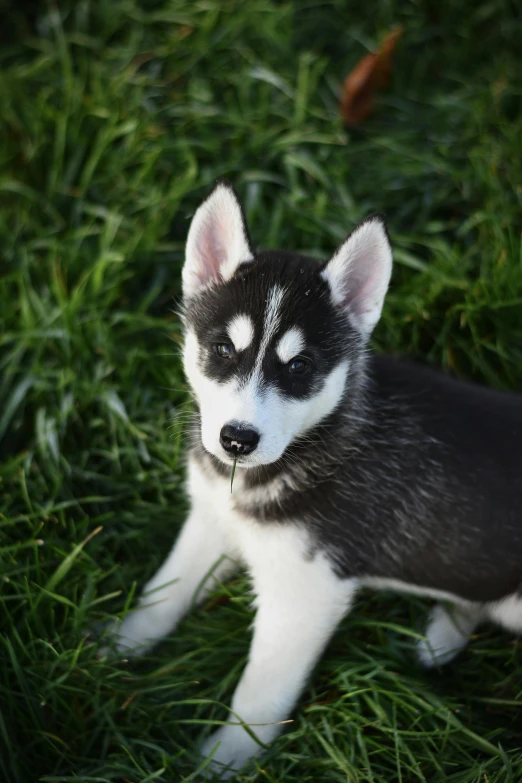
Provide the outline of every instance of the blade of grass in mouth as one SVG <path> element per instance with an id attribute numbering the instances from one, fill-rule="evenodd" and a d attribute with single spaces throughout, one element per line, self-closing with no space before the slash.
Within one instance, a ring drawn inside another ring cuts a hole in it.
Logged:
<path id="1" fill-rule="evenodd" d="M 231 476 L 231 481 L 230 485 L 231 489 L 231 492 L 232 494 L 234 476 L 235 474 L 237 460 L 237 456 L 235 459 L 234 457 L 234 462 L 233 464 Z"/>

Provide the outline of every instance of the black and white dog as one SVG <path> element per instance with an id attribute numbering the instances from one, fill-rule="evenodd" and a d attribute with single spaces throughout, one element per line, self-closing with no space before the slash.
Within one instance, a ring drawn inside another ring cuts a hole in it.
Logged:
<path id="1" fill-rule="evenodd" d="M 392 254 L 382 218 L 372 216 L 359 225 L 325 264 L 284 251 L 253 251 L 242 210 L 231 186 L 221 181 L 195 214 L 188 237 L 183 275 L 185 337 L 184 368 L 197 404 L 197 439 L 189 454 L 188 485 L 192 509 L 171 554 L 146 587 L 138 608 L 125 618 L 116 638 L 120 650 L 142 649 L 173 631 L 196 597 L 200 601 L 241 562 L 252 577 L 257 609 L 249 661 L 234 695 L 229 722 L 208 739 L 202 750 L 233 771 L 261 749 L 239 721 L 244 721 L 263 744 L 273 739 L 293 708 L 309 674 L 341 618 L 350 610 L 359 587 L 399 590 L 438 599 L 418 655 L 426 665 L 449 661 L 463 646 L 479 622 L 490 619 L 517 633 L 522 630 L 522 397 L 488 390 L 385 356 L 369 356 L 366 345 L 380 315 L 391 274 Z M 237 469 L 231 494 L 231 469 L 237 459 Z"/>

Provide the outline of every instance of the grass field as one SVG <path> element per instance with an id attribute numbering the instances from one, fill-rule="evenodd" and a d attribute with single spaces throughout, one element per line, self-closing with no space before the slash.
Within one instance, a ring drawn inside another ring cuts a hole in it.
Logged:
<path id="1" fill-rule="evenodd" d="M 95 627 L 130 606 L 140 584 L 156 569 L 183 519 L 183 415 L 188 401 L 179 361 L 180 324 L 173 311 L 179 294 L 183 245 L 191 213 L 216 177 L 227 174 L 243 197 L 256 245 L 304 250 L 320 257 L 329 253 L 358 220 L 375 209 L 386 212 L 396 257 L 393 284 L 374 342 L 376 349 L 403 353 L 497 387 L 522 389 L 522 120 L 521 15 L 516 0 L 413 0 L 285 2 L 222 0 L 66 0 L 58 6 L 3 0 L 0 57 L 0 477 L 1 641 L 0 666 L 0 779 L 6 783 L 114 781 L 119 783 L 202 779 L 198 741 L 226 716 L 226 706 L 247 656 L 251 608 L 244 578 L 222 587 L 214 600 L 185 620 L 176 634 L 139 663 L 96 658 Z M 522 779 L 522 646 L 508 634 L 484 627 L 455 665 L 427 674 L 415 662 L 414 643 L 429 610 L 425 602 L 369 594 L 340 628 L 300 701 L 289 728 L 264 759 L 238 777 L 242 781 L 385 783 L 520 783 Z M 390 88 L 380 95 L 376 114 L 355 131 L 343 131 L 338 116 L 338 93 L 344 74 L 396 24 L 404 25 Z"/>

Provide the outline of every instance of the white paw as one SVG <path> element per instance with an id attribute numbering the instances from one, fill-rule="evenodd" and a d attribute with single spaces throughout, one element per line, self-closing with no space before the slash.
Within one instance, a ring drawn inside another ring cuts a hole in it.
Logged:
<path id="1" fill-rule="evenodd" d="M 128 614 L 123 621 L 115 620 L 108 627 L 104 635 L 107 642 L 100 650 L 100 656 L 112 650 L 134 656 L 144 654 L 152 648 L 156 642 L 171 631 L 171 623 L 165 623 L 164 618 L 150 607 L 136 609 Z"/>
<path id="2" fill-rule="evenodd" d="M 427 668 L 431 668 L 443 665 L 451 661 L 460 651 L 465 645 L 465 641 L 456 648 L 446 649 L 448 648 L 434 648 L 428 640 L 423 639 L 418 643 L 417 650 L 418 658 L 421 664 Z"/>
<path id="3" fill-rule="evenodd" d="M 442 665 L 452 660 L 466 645 L 475 625 L 475 618 L 467 615 L 454 608 L 447 610 L 439 604 L 433 610 L 426 633 L 426 638 L 420 641 L 417 648 L 418 658 L 423 665 L 429 668 Z"/>
<path id="4" fill-rule="evenodd" d="M 225 725 L 212 734 L 201 746 L 201 752 L 204 757 L 212 756 L 210 768 L 217 777 L 224 780 L 234 777 L 237 771 L 243 767 L 249 759 L 263 752 L 263 746 L 258 743 L 245 731 L 241 725 Z"/>

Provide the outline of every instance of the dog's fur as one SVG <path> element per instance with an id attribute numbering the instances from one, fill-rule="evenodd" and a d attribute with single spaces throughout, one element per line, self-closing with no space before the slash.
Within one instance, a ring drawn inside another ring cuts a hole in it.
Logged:
<path id="1" fill-rule="evenodd" d="M 325 265 L 288 251 L 254 252 L 240 206 L 230 185 L 221 181 L 196 213 L 190 229 L 183 275 L 185 336 L 184 367 L 197 404 L 196 441 L 189 454 L 188 480 L 192 511 L 171 553 L 145 589 L 139 608 L 126 617 L 116 639 L 121 649 L 141 649 L 173 631 L 197 595 L 198 602 L 240 562 L 250 571 L 257 607 L 250 659 L 233 698 L 230 720 L 204 744 L 204 754 L 215 749 L 214 761 L 237 769 L 261 747 L 241 725 L 244 721 L 264 744 L 274 738 L 293 707 L 314 664 L 360 587 L 390 588 L 451 602 L 451 609 L 439 602 L 418 653 L 426 665 L 448 661 L 461 649 L 478 623 L 489 618 L 516 632 L 522 631 L 522 396 L 488 390 L 385 356 L 369 357 L 365 345 L 380 315 L 391 272 L 391 251 L 382 219 L 374 215 L 358 226 Z M 259 433 L 259 445 L 251 454 L 225 450 L 219 438 L 223 426 L 229 424 Z M 229 485 L 234 456 L 238 459 L 233 493 Z M 217 345 L 225 345 L 226 356 L 218 355 Z"/>

